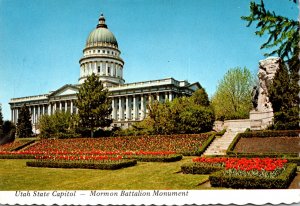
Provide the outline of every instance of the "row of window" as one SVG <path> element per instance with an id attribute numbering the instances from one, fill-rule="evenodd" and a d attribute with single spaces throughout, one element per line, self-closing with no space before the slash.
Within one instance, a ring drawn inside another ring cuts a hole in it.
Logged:
<path id="1" fill-rule="evenodd" d="M 97 49 L 99 50 L 90 50 L 85 52 L 85 54 L 96 54 L 94 53 L 103 54 L 109 54 L 117 56 L 119 54 L 117 52 L 106 50 L 101 50 Z"/>

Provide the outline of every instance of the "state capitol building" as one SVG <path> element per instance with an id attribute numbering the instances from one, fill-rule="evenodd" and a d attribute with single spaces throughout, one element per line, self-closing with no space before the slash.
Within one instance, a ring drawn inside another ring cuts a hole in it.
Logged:
<path id="1" fill-rule="evenodd" d="M 87 77 L 93 73 L 97 74 L 104 86 L 109 90 L 112 103 L 112 112 L 111 117 L 113 120 L 112 126 L 116 126 L 126 128 L 136 121 L 140 121 L 144 119 L 148 111 L 146 106 L 151 100 L 155 99 L 158 101 L 163 102 L 167 100 L 171 101 L 176 97 L 185 95 L 189 96 L 201 86 L 198 82 L 192 84 L 187 81 L 181 81 L 170 78 L 130 83 L 125 83 L 123 76 L 124 61 L 120 56 L 121 53 L 118 47 L 118 43 L 115 37 L 106 25 L 104 16 L 101 14 L 99 22 L 94 30 L 88 36 L 82 57 L 79 61 L 80 67 L 80 76 L 77 84 L 67 84 L 56 90 L 45 94 L 16 98 L 12 98 L 10 102 L 11 114 L 11 119 L 13 123 L 17 124 L 19 109 L 25 104 L 27 105 L 31 114 L 31 119 L 34 130 L 34 132 L 38 132 L 37 124 L 40 116 L 46 114 L 50 115 L 58 110 L 72 113 L 76 113 L 77 109 L 74 103 L 77 98 L 76 94 L 81 84 L 85 81 Z"/>

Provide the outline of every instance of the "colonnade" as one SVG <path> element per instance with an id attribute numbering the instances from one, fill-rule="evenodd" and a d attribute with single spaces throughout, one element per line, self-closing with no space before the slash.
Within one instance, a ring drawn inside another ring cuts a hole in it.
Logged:
<path id="1" fill-rule="evenodd" d="M 71 114 L 77 112 L 77 108 L 75 107 L 74 102 L 73 100 L 63 100 L 59 101 L 55 101 L 48 103 L 50 104 L 45 103 L 43 103 L 36 105 L 28 105 L 28 108 L 31 115 L 31 120 L 33 125 L 34 124 L 38 123 L 40 116 L 45 115 L 45 114 L 50 115 L 55 113 L 55 111 L 61 111 L 70 112 Z M 19 114 L 21 107 L 16 107 L 11 109 L 11 116 L 12 122 L 16 124 L 18 120 Z"/>
<path id="2" fill-rule="evenodd" d="M 80 77 L 87 76 L 91 75 L 93 73 L 105 76 L 119 77 L 123 77 L 123 72 L 122 67 L 119 63 L 111 62 L 94 61 L 90 62 L 82 63 L 80 71 Z"/>
<path id="3" fill-rule="evenodd" d="M 130 120 L 135 121 L 141 120 L 145 118 L 147 114 L 148 110 L 146 105 L 150 102 L 156 100 L 160 102 L 167 101 L 167 100 L 172 101 L 175 97 L 174 93 L 170 92 L 154 92 L 156 93 L 142 94 L 128 94 L 121 96 L 115 96 L 111 97 L 112 101 L 112 111 L 111 118 L 115 121 L 126 121 Z M 46 103 L 42 103 L 38 105 L 28 105 L 29 111 L 31 115 L 31 119 L 33 124 L 37 124 L 40 117 L 45 114 L 50 115 L 55 113 L 55 111 L 63 111 L 73 113 L 78 113 L 78 109 L 74 106 L 74 100 L 59 100 L 57 101 L 52 101 L 48 104 Z M 17 123 L 19 115 L 19 111 L 21 107 L 13 107 L 11 110 L 11 116 L 12 122 Z"/>
<path id="4" fill-rule="evenodd" d="M 172 101 L 174 98 L 174 94 L 171 92 L 157 92 L 159 93 L 141 94 L 132 94 L 124 96 L 112 97 L 112 119 L 116 121 L 141 120 L 145 118 L 147 114 L 148 110 L 146 105 L 154 100 L 156 100 L 160 102 L 167 101 L 167 100 Z"/>

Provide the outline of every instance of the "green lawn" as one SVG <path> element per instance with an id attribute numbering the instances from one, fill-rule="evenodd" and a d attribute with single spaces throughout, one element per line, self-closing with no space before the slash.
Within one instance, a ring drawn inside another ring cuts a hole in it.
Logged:
<path id="1" fill-rule="evenodd" d="M 140 162 L 135 166 L 114 171 L 108 170 L 78 169 L 35 168 L 26 166 L 26 160 L 0 160 L 0 189 L 5 191 L 8 190 L 95 190 L 101 190 L 108 189 L 117 190 L 128 189 L 137 190 L 141 189 L 145 190 L 150 189 L 212 189 L 206 184 L 201 183 L 208 181 L 208 175 L 193 175 L 180 173 L 180 167 L 183 163 L 191 161 L 192 157 L 184 157 L 184 159 L 180 161 L 171 163 L 148 163 Z"/>

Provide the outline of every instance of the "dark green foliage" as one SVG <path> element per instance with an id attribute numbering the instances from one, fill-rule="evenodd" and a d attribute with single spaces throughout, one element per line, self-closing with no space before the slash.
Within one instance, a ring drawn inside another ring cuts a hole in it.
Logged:
<path id="1" fill-rule="evenodd" d="M 225 169 L 222 167 L 210 166 L 197 163 L 187 163 L 181 166 L 181 171 L 185 174 L 210 174 L 214 172 L 219 171 Z"/>
<path id="2" fill-rule="evenodd" d="M 88 128 L 91 132 L 91 137 L 93 137 L 94 130 L 100 127 L 109 127 L 112 122 L 110 118 L 111 112 L 112 112 L 111 101 L 109 98 L 109 93 L 107 89 L 104 89 L 102 84 L 98 77 L 94 73 L 88 77 L 85 82 L 81 85 L 77 94 L 77 100 L 75 104 L 78 109 L 79 121 L 79 126 L 81 127 Z"/>
<path id="3" fill-rule="evenodd" d="M 35 159 L 35 155 L 31 155 L 19 154 L 1 154 L 0 157 L 0 159 Z"/>
<path id="4" fill-rule="evenodd" d="M 216 91 L 212 98 L 211 102 L 214 109 L 215 115 L 217 120 L 238 119 L 244 119 L 249 117 L 249 113 L 252 107 L 252 102 L 251 104 L 252 97 L 251 93 L 254 85 L 254 79 L 249 69 L 245 68 L 235 67 L 237 68 L 232 68 L 228 70 L 221 81 L 219 81 Z"/>
<path id="5" fill-rule="evenodd" d="M 16 135 L 20 138 L 23 138 L 32 136 L 32 131 L 31 116 L 28 108 L 25 103 L 21 108 L 19 112 L 19 117 L 17 123 Z"/>
<path id="6" fill-rule="evenodd" d="M 264 55 L 269 56 L 276 54 L 285 61 L 281 66 L 280 70 L 278 70 L 274 78 L 273 84 L 271 85 L 269 97 L 274 110 L 274 129 L 299 129 L 299 125 L 300 121 L 299 116 L 299 92 L 300 88 L 298 83 L 299 79 L 299 73 L 300 61 L 298 56 L 299 52 L 299 48 L 298 44 L 300 39 L 299 27 L 299 23 L 296 18 L 292 19 L 283 16 L 277 15 L 273 12 L 269 11 L 265 7 L 264 2 L 261 0 L 260 5 L 252 1 L 250 5 L 250 16 L 243 16 L 242 19 L 249 22 L 248 27 L 254 22 L 257 22 L 256 27 L 257 28 L 256 35 L 262 36 L 267 33 L 269 36 L 268 40 L 261 46 L 261 49 L 268 49 L 275 48 L 274 50 Z M 297 9 L 296 4 L 292 5 Z M 296 0 L 292 0 L 295 4 Z"/>
<path id="7" fill-rule="evenodd" d="M 223 171 L 219 171 L 214 173 L 209 176 L 210 184 L 214 187 L 226 187 L 240 189 L 245 189 L 243 188 L 250 189 L 283 189 L 288 188 L 290 184 L 295 176 L 296 174 L 297 166 L 298 165 L 289 163 L 286 168 L 280 175 L 275 178 L 265 178 L 253 177 L 231 176 L 224 176 Z"/>
<path id="8" fill-rule="evenodd" d="M 79 136 L 76 132 L 77 119 L 77 115 L 75 114 L 71 114 L 68 112 L 55 112 L 55 113 L 49 116 L 48 115 L 44 115 L 40 117 L 39 121 L 40 137 L 43 138 L 71 138 Z"/>
<path id="9" fill-rule="evenodd" d="M 182 155 L 180 155 L 176 154 L 178 155 L 164 156 L 131 156 L 130 159 L 134 159 L 141 162 L 171 162 L 180 161 L 182 159 Z"/>
<path id="10" fill-rule="evenodd" d="M 0 106 L 0 138 L 4 137 L 3 136 L 3 122 L 4 124 L 3 120 L 2 109 L 1 103 Z"/>
<path id="11" fill-rule="evenodd" d="M 171 103 L 168 101 L 163 103 L 155 101 L 148 105 L 149 111 L 149 116 L 142 121 L 134 125 L 133 124 L 132 129 L 125 130 L 127 134 L 135 135 L 156 134 L 178 134 L 182 133 L 187 134 L 192 134 L 206 132 L 212 130 L 213 124 L 215 119 L 213 110 L 209 103 L 208 96 L 205 90 L 202 88 L 193 93 L 192 97 L 182 97 L 174 99 Z"/>
<path id="12" fill-rule="evenodd" d="M 272 83 L 269 90 L 269 98 L 273 108 L 274 114 L 274 129 L 280 130 L 289 129 L 299 129 L 299 104 L 298 106 L 299 101 L 297 96 L 293 95 L 295 89 L 293 86 L 293 81 L 292 81 L 288 70 L 285 65 L 281 64 L 280 68 L 276 73 Z"/>
<path id="13" fill-rule="evenodd" d="M 36 167 L 40 167 L 59 168 L 72 168 L 91 169 L 111 170 L 114 170 L 128 167 L 133 166 L 137 164 L 137 160 L 125 160 L 127 161 L 115 162 L 104 162 L 100 163 L 94 162 L 87 163 L 81 162 L 70 162 L 64 161 L 66 162 L 60 161 L 32 161 L 26 162 L 26 166 Z"/>
<path id="14" fill-rule="evenodd" d="M 8 121 L 4 121 L 2 128 L 2 137 L 0 137 L 0 144 L 4 144 L 6 143 L 13 142 L 15 139 L 16 128 L 14 124 L 10 121 L 6 120 Z"/>
<path id="15" fill-rule="evenodd" d="M 249 16 L 242 16 L 241 18 L 249 22 L 247 26 L 250 26 L 254 22 L 258 23 L 256 25 L 257 31 L 254 33 L 257 35 L 262 36 L 267 33 L 269 36 L 268 40 L 262 45 L 261 44 L 261 49 L 265 49 L 276 48 L 271 52 L 264 55 L 271 56 L 276 54 L 283 59 L 289 60 L 297 53 L 298 47 L 298 43 L 300 38 L 299 35 L 299 23 L 295 16 L 295 20 L 282 16 L 276 15 L 274 11 L 270 11 L 266 9 L 263 1 L 261 0 L 261 4 L 253 2 L 250 3 L 250 12 L 251 12 Z M 295 9 L 297 9 L 297 4 L 295 4 Z M 297 1 L 292 1 L 295 3 Z"/>

